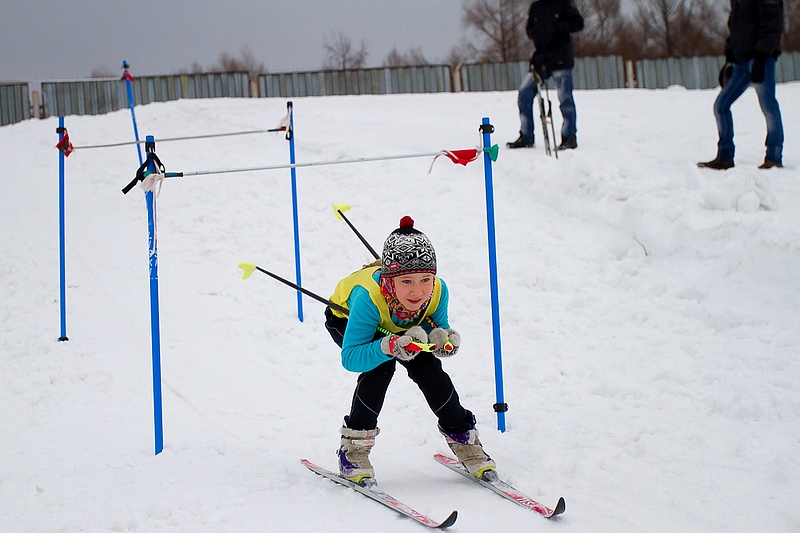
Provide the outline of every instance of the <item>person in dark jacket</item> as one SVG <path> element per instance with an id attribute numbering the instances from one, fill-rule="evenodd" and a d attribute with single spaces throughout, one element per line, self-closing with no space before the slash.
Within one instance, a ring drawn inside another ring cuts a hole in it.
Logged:
<path id="1" fill-rule="evenodd" d="M 523 79 L 518 91 L 518 103 L 521 125 L 519 139 L 506 145 L 510 148 L 534 147 L 534 133 L 533 102 L 537 92 L 537 81 L 534 74 L 542 84 L 552 75 L 557 87 L 563 121 L 561 131 L 562 141 L 557 150 L 573 149 L 577 147 L 576 132 L 576 112 L 573 97 L 572 70 L 574 66 L 574 56 L 571 34 L 582 30 L 584 26 L 583 18 L 572 0 L 534 0 L 530 8 L 526 31 L 535 44 L 535 51 L 531 60 L 531 71 Z"/>
<path id="2" fill-rule="evenodd" d="M 731 0 L 731 8 L 728 24 L 730 34 L 725 43 L 726 64 L 719 73 L 720 84 L 722 88 L 714 104 L 714 109 L 719 135 L 717 154 L 714 160 L 698 163 L 698 167 L 724 170 L 733 167 L 735 150 L 733 139 L 734 134 L 731 107 L 750 85 L 754 86 L 767 123 L 766 152 L 765 160 L 758 168 L 782 167 L 782 156 L 784 137 L 781 114 L 775 94 L 775 62 L 781 51 L 780 42 L 783 29 L 783 0 Z"/>

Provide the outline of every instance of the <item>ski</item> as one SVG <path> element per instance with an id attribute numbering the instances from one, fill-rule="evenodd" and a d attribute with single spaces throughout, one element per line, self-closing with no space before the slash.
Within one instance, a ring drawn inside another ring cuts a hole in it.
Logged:
<path id="1" fill-rule="evenodd" d="M 543 86 L 542 82 L 538 82 L 538 76 L 536 76 L 538 84 L 538 95 L 540 116 L 542 127 L 546 155 L 550 156 L 552 155 L 549 135 L 548 126 L 548 116 L 546 111 L 544 101 Z M 555 137 L 552 142 L 555 144 Z"/>
<path id="2" fill-rule="evenodd" d="M 423 525 L 432 528 L 444 529 L 453 525 L 457 518 L 457 511 L 453 511 L 444 521 L 440 522 L 431 519 L 409 507 L 383 491 L 378 486 L 377 482 L 371 478 L 364 480 L 363 485 L 349 480 L 341 476 L 337 473 L 318 466 L 303 458 L 300 462 L 313 472 L 334 482 L 351 488 L 367 497 L 372 499 L 395 511 L 400 514 L 410 518 Z"/>
<path id="3" fill-rule="evenodd" d="M 476 477 L 469 473 L 465 467 L 457 460 L 441 454 L 434 455 L 435 460 L 454 471 L 509 500 L 521 506 L 538 513 L 546 518 L 553 518 L 564 513 L 566 506 L 564 499 L 560 497 L 557 503 L 555 509 L 551 509 L 539 503 L 525 495 L 498 477 L 496 471 L 489 471 L 481 478 Z"/>
<path id="4" fill-rule="evenodd" d="M 545 151 L 548 156 L 555 154 L 555 158 L 558 159 L 558 148 L 552 113 L 552 106 L 549 97 L 549 91 L 547 87 L 547 82 L 541 80 L 536 74 L 539 102 L 540 114 L 545 144 Z M 550 144 L 550 135 L 547 128 L 549 123 L 552 133 L 552 138 L 553 148 L 551 152 Z M 544 100 L 546 95 L 547 109 L 545 112 Z"/>

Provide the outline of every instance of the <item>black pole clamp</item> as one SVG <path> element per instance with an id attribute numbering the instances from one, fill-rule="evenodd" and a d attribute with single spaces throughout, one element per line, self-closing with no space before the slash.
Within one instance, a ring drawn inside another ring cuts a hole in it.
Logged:
<path id="1" fill-rule="evenodd" d="M 490 134 L 495 132 L 495 129 L 493 125 L 489 124 L 481 124 L 479 128 L 479 131 L 483 134 L 488 133 Z"/>
<path id="2" fill-rule="evenodd" d="M 143 164 L 139 167 L 133 180 L 122 189 L 123 194 L 127 194 L 136 184 L 144 180 L 146 176 L 143 174 L 148 167 L 151 161 L 157 166 L 161 173 L 165 173 L 165 168 L 156 154 L 152 151 L 147 151 L 147 158 Z"/>
<path id="3" fill-rule="evenodd" d="M 508 410 L 508 404 L 506 403 L 495 403 L 493 406 L 493 410 L 496 412 L 507 412 Z"/>

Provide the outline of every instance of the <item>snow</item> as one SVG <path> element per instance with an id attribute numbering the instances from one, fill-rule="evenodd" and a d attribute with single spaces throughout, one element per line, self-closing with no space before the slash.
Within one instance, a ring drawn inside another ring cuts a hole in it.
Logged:
<path id="1" fill-rule="evenodd" d="M 735 104 L 737 167 L 725 172 L 696 169 L 695 162 L 713 158 L 717 134 L 711 108 L 717 91 L 668 90 L 577 91 L 579 149 L 547 158 L 537 122 L 537 149 L 502 150 L 493 168 L 502 346 L 508 431 L 496 430 L 494 361 L 488 266 L 484 172 L 480 161 L 463 168 L 440 157 L 429 175 L 430 157 L 297 169 L 303 286 L 327 298 L 339 279 L 372 259 L 369 253 L 330 205 L 351 204 L 348 217 L 375 248 L 407 213 L 432 240 L 451 293 L 451 324 L 462 333 L 462 350 L 445 364 L 466 406 L 477 414 L 483 443 L 507 481 L 548 506 L 565 496 L 568 508 L 560 523 L 548 522 L 460 478 L 431 459 L 447 448 L 419 391 L 399 368 L 386 399 L 373 459 L 383 489 L 437 520 L 459 509 L 455 532 L 530 530 L 572 532 L 797 531 L 800 527 L 800 222 L 800 83 L 777 87 L 786 129 L 785 168 L 760 171 L 765 125 L 753 90 Z M 247 261 L 294 280 L 290 171 L 279 170 L 167 179 L 157 203 L 165 450 L 154 455 L 146 206 L 140 189 L 121 195 L 139 165 L 134 147 L 76 150 L 66 161 L 67 342 L 59 342 L 58 189 L 57 118 L 0 127 L 4 163 L 0 204 L 0 532 L 155 531 L 228 532 L 421 531 L 421 526 L 308 471 L 298 462 L 302 457 L 333 469 L 342 416 L 347 412 L 356 376 L 342 369 L 337 349 L 324 329 L 321 303 L 304 297 L 304 322 L 298 321 L 296 292 L 259 272 L 243 282 L 237 264 Z M 517 135 L 516 92 L 308 98 L 294 100 L 298 163 L 421 153 L 477 146 L 482 116 L 491 118 L 500 147 Z M 288 144 L 281 133 L 159 143 L 162 138 L 273 128 L 287 112 L 281 99 L 216 99 L 153 104 L 136 109 L 139 133 L 156 136 L 158 156 L 172 173 L 288 164 Z M 66 117 L 66 126 L 76 147 L 132 140 L 129 111 L 94 117 Z"/>

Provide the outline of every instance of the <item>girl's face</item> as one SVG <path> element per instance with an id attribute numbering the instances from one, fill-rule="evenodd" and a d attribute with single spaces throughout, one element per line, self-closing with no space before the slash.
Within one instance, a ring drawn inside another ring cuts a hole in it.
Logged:
<path id="1" fill-rule="evenodd" d="M 395 294 L 398 299 L 407 310 L 412 311 L 418 310 L 421 306 L 427 302 L 433 292 L 435 275 L 428 273 L 413 273 L 411 274 L 401 275 L 394 278 Z"/>

